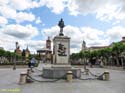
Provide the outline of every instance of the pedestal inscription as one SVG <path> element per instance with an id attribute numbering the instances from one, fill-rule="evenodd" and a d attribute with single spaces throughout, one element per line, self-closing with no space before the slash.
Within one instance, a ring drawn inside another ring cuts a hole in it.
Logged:
<path id="1" fill-rule="evenodd" d="M 53 51 L 55 52 L 53 52 L 54 54 L 53 58 L 54 57 L 53 63 L 56 64 L 69 64 L 69 60 L 70 50 L 70 38 L 66 36 L 56 36 L 53 40 L 54 47 Z"/>

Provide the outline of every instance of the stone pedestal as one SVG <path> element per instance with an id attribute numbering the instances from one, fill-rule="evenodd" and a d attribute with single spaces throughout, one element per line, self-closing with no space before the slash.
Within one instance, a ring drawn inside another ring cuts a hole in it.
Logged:
<path id="1" fill-rule="evenodd" d="M 56 64 L 63 65 L 68 65 L 69 63 L 70 48 L 70 38 L 66 36 L 56 36 L 55 38 L 54 36 L 53 43 L 53 62 L 56 66 Z"/>
<path id="2" fill-rule="evenodd" d="M 81 69 L 75 68 L 71 68 L 65 67 L 67 68 L 63 67 L 57 67 L 51 68 L 53 67 L 49 68 L 44 68 L 43 71 L 43 78 L 52 79 L 60 79 L 58 78 L 66 79 L 66 75 L 68 71 L 72 71 L 73 73 L 73 78 L 80 78 L 81 76 Z M 75 75 L 75 76 L 74 77 L 74 75 Z"/>

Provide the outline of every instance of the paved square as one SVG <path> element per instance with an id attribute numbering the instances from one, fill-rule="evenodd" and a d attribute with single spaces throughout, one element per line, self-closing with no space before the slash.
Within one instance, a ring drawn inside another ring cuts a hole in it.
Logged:
<path id="1" fill-rule="evenodd" d="M 25 69 L 19 69 L 15 70 L 15 71 L 9 68 L 7 69 L 0 69 L 0 93 L 121 93 L 125 93 L 125 71 L 109 70 L 110 74 L 110 81 L 91 80 L 72 80 L 74 81 L 69 83 L 64 80 L 62 80 L 52 83 L 44 83 L 36 82 L 28 84 L 22 85 L 18 85 L 19 78 L 20 74 L 20 72 L 25 71 L 27 70 Z M 107 69 L 97 68 L 90 68 L 90 71 L 96 74 L 98 74 L 102 73 Z M 15 89 L 15 92 L 14 91 Z"/>

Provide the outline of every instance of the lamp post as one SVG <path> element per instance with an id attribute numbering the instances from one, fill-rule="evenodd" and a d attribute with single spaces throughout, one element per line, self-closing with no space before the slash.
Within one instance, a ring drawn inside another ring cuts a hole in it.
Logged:
<path id="1" fill-rule="evenodd" d="M 83 51 L 83 56 L 84 68 L 86 71 L 86 67 L 85 56 L 85 51 Z"/>
<path id="2" fill-rule="evenodd" d="M 16 55 L 14 55 L 14 61 L 13 70 L 16 70 Z"/>

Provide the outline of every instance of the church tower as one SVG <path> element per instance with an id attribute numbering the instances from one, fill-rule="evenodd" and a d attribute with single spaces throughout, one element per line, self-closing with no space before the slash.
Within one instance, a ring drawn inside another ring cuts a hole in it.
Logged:
<path id="1" fill-rule="evenodd" d="M 15 44 L 16 44 L 16 49 L 17 49 L 19 45 L 17 41 Z"/>
<path id="2" fill-rule="evenodd" d="M 18 42 L 16 42 L 16 47 L 15 52 L 16 54 L 21 56 L 22 52 L 21 53 L 20 47 Z"/>
<path id="3" fill-rule="evenodd" d="M 46 48 L 51 50 L 51 41 L 49 36 L 48 39 L 46 41 Z"/>
<path id="4" fill-rule="evenodd" d="M 30 52 L 28 48 L 28 45 L 25 51 L 25 57 L 28 58 L 30 54 Z"/>
<path id="5" fill-rule="evenodd" d="M 82 46 L 82 51 L 86 50 L 86 43 L 83 39 Z"/>

